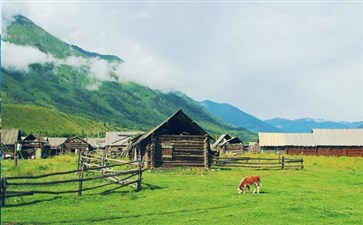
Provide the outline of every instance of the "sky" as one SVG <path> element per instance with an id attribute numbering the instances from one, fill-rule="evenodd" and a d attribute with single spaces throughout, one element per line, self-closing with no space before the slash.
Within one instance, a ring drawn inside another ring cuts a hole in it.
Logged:
<path id="1" fill-rule="evenodd" d="M 125 61 L 118 72 L 119 76 L 162 91 L 181 91 L 196 100 L 201 101 L 206 99 L 221 103 L 228 103 L 263 120 L 277 117 L 291 119 L 310 118 L 340 121 L 356 121 L 363 120 L 362 29 L 362 15 L 363 3 L 359 1 L 259 1 L 149 1 L 10 1 L 4 0 L 2 4 L 2 31 L 13 15 L 20 14 L 27 17 L 53 35 L 70 44 L 75 44 L 86 50 L 103 54 L 117 55 Z M 41 57 L 41 53 L 34 54 L 30 48 L 23 51 Z M 2 61 L 6 61 L 7 53 L 3 50 Z"/>

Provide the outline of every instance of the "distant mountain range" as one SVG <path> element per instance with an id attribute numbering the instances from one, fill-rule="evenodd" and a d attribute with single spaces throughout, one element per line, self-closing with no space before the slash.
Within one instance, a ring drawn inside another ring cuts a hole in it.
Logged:
<path id="1" fill-rule="evenodd" d="M 301 119 L 291 120 L 280 118 L 276 118 L 264 121 L 280 129 L 284 132 L 298 133 L 305 132 L 311 132 L 312 129 L 331 129 L 352 128 L 363 128 L 363 121 L 353 122 L 335 122 L 331 121 L 317 120 L 309 118 L 305 118 Z"/>
<path id="2" fill-rule="evenodd" d="M 256 133 L 261 132 L 282 132 L 282 130 L 251 115 L 229 104 L 225 103 L 217 103 L 210 100 L 205 100 L 200 103 L 211 113 L 220 119 L 234 126 L 238 127 L 242 127 L 246 129 Z"/>
<path id="3" fill-rule="evenodd" d="M 105 55 L 84 50 L 80 47 L 66 43 L 46 31 L 24 16 L 18 15 L 10 25 L 6 27 L 3 37 L 3 53 L 18 50 L 19 62 L 23 63 L 21 69 L 18 60 L 14 63 L 2 64 L 2 128 L 19 128 L 26 133 L 34 132 L 49 136 L 56 136 L 68 134 L 83 135 L 93 135 L 99 131 L 104 131 L 117 129 L 128 130 L 147 130 L 157 125 L 171 115 L 180 108 L 207 131 L 216 136 L 227 132 L 237 136 L 246 141 L 255 139 L 257 135 L 243 128 L 237 128 L 222 121 L 211 114 L 196 101 L 182 93 L 178 92 L 163 93 L 138 84 L 133 82 L 120 82 L 116 69 L 125 62 L 117 56 Z M 44 112 L 42 117 L 35 117 L 34 113 Z M 28 58 L 29 64 L 23 64 Z M 87 126 L 82 127 L 87 122 Z"/>
<path id="4" fill-rule="evenodd" d="M 303 119 L 291 120 L 281 118 L 277 118 L 269 120 L 263 121 L 229 104 L 223 103 L 217 103 L 209 100 L 205 100 L 200 103 L 211 113 L 220 119 L 234 126 L 239 127 L 243 127 L 251 131 L 256 133 L 261 132 L 283 132 L 300 133 L 311 132 L 312 129 L 324 128 L 326 129 L 349 128 L 363 128 L 363 121 L 353 122 L 334 122 L 330 121 L 316 120 L 308 118 Z"/>

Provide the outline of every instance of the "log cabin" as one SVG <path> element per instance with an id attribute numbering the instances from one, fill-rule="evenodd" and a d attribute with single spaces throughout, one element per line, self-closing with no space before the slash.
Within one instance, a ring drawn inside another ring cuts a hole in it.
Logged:
<path id="1" fill-rule="evenodd" d="M 175 113 L 160 124 L 138 138 L 134 140 L 129 150 L 129 157 L 134 160 L 140 157 L 148 168 L 171 168 L 188 166 L 186 167 L 201 167 L 210 168 L 210 148 L 209 141 L 210 137 L 206 131 L 190 118 L 180 109 Z"/>

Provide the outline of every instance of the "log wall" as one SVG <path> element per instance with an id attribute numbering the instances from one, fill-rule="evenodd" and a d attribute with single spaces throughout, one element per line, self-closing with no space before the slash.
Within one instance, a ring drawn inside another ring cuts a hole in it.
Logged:
<path id="1" fill-rule="evenodd" d="M 205 163 L 205 151 L 209 154 L 209 147 L 205 150 L 205 139 L 207 137 L 202 136 L 192 135 L 161 135 L 152 139 L 151 143 L 146 146 L 146 155 L 145 155 L 148 160 L 148 166 L 161 167 L 166 167 L 164 168 L 173 167 L 187 166 L 196 167 L 205 167 L 209 162 Z"/>

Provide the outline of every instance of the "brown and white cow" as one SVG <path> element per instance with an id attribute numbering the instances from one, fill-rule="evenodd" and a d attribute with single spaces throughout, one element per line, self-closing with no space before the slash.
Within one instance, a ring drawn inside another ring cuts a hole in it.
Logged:
<path id="1" fill-rule="evenodd" d="M 256 187 L 254 188 L 253 195 L 257 189 L 257 194 L 259 194 L 259 189 L 261 184 L 259 176 L 247 176 L 249 177 L 244 177 L 241 181 L 239 186 L 237 190 L 239 194 L 240 193 L 246 194 L 245 193 L 246 189 L 250 190 L 250 189 L 249 185 L 253 185 L 252 184 Z"/>

